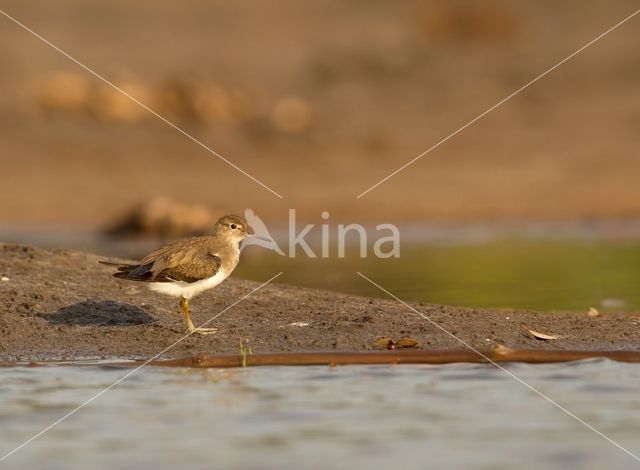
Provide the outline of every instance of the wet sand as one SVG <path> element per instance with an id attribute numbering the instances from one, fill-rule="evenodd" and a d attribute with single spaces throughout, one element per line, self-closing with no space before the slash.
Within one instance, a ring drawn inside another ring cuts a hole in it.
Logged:
<path id="1" fill-rule="evenodd" d="M 0 360 L 39 360 L 93 358 L 151 358 L 183 337 L 183 325 L 176 299 L 153 293 L 142 284 L 117 280 L 111 276 L 112 268 L 98 264 L 99 256 L 68 250 L 48 250 L 27 246 L 0 244 L 0 309 Z M 202 354 L 238 354 L 240 339 L 245 340 L 255 354 L 287 352 L 362 352 L 377 349 L 380 337 L 393 339 L 410 338 L 417 340 L 419 350 L 462 350 L 462 344 L 397 301 L 362 297 L 272 283 L 266 286 L 223 313 L 209 325 L 220 329 L 216 335 L 187 337 L 163 354 L 161 358 L 172 358 Z M 483 350 L 499 344 L 512 348 L 546 350 L 615 350 L 640 351 L 640 313 L 604 314 L 592 318 L 583 313 L 542 313 L 520 310 L 472 309 L 430 304 L 410 303 L 414 308 L 474 348 Z M 191 301 L 195 324 L 203 323 L 258 287 L 261 283 L 231 278 L 215 289 L 204 293 Z M 542 341 L 527 335 L 527 328 L 560 337 L 556 340 Z"/>

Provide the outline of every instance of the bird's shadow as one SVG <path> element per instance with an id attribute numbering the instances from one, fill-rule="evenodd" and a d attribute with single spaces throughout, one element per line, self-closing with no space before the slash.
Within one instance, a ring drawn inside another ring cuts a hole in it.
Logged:
<path id="1" fill-rule="evenodd" d="M 125 326 L 154 323 L 155 319 L 149 315 L 146 311 L 139 307 L 125 303 L 108 300 L 88 300 L 60 308 L 58 311 L 42 315 L 42 317 L 52 324 L 61 325 L 98 326 Z"/>

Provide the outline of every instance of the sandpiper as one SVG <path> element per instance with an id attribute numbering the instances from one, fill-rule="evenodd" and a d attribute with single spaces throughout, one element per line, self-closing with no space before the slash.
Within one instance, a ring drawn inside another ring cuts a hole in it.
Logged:
<path id="1" fill-rule="evenodd" d="M 186 325 L 188 333 L 210 334 L 216 332 L 217 328 L 196 328 L 192 323 L 189 307 L 189 300 L 194 296 L 223 282 L 237 266 L 240 254 L 240 242 L 246 238 L 253 236 L 253 231 L 242 217 L 234 215 L 226 215 L 218 220 L 214 226 L 212 235 L 178 240 L 163 246 L 149 254 L 138 264 L 126 264 L 101 261 L 101 263 L 117 267 L 119 271 L 113 275 L 120 279 L 147 282 L 151 290 L 180 298 L 180 305 Z"/>

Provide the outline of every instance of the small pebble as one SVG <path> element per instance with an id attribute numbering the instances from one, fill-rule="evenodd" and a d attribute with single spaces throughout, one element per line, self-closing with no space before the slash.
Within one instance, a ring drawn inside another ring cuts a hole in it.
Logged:
<path id="1" fill-rule="evenodd" d="M 6 282 L 10 280 L 10 278 L 6 276 L 2 276 L 0 279 L 1 281 Z"/>

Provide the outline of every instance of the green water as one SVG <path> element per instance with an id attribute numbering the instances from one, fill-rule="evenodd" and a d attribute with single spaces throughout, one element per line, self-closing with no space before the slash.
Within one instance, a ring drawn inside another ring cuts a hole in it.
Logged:
<path id="1" fill-rule="evenodd" d="M 553 311 L 569 310 L 580 311 L 593 307 L 603 311 L 621 311 L 640 310 L 640 241 L 562 241 L 509 239 L 484 243 L 456 244 L 402 245 L 400 259 L 360 258 L 357 251 L 348 252 L 344 259 L 329 258 L 283 257 L 256 247 L 249 247 L 243 254 L 243 258 L 234 275 L 239 277 L 258 280 L 267 278 L 280 271 L 284 272 L 279 282 L 369 296 L 385 297 L 384 293 L 357 275 L 358 270 L 402 299 L 434 303 L 474 307 L 509 307 Z"/>
<path id="2" fill-rule="evenodd" d="M 585 311 L 592 307 L 602 311 L 640 311 L 640 231 L 625 232 L 624 226 L 599 231 L 577 230 L 571 232 L 547 229 L 534 236 L 511 236 L 489 231 L 489 241 L 483 241 L 482 233 L 470 242 L 460 241 L 458 232 L 446 243 L 443 237 L 421 244 L 402 243 L 399 258 L 381 259 L 374 257 L 370 248 L 368 258 L 360 258 L 357 247 L 348 248 L 345 259 L 338 259 L 335 245 L 330 248 L 331 257 L 311 259 L 303 255 L 292 258 L 278 255 L 261 247 L 249 246 L 242 254 L 242 260 L 232 276 L 262 281 L 281 271 L 278 282 L 367 296 L 386 297 L 384 293 L 355 273 L 359 271 L 404 300 L 472 307 L 508 307 L 552 311 Z M 138 259 L 165 242 L 161 240 L 110 240 L 86 234 L 74 238 L 67 234 L 39 235 L 32 233 L 1 234 L 0 239 L 9 242 L 31 243 L 44 247 L 67 247 L 118 257 Z M 312 244 L 313 251 L 319 255 L 322 250 Z M 611 239 L 621 233 L 626 239 Z"/>

